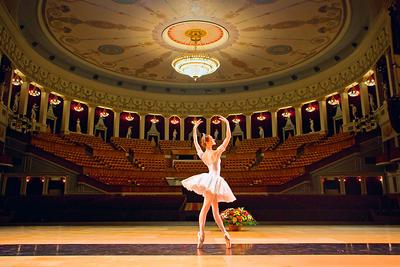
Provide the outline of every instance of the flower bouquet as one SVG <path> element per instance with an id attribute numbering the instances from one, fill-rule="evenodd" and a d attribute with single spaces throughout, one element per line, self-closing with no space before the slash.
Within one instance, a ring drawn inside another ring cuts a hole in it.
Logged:
<path id="1" fill-rule="evenodd" d="M 225 210 L 221 213 L 221 216 L 223 220 L 225 226 L 228 226 L 228 230 L 232 231 L 236 231 L 240 230 L 242 226 L 247 225 L 256 225 L 256 221 L 249 212 L 244 209 L 243 207 L 238 207 L 240 208 L 229 208 Z"/>

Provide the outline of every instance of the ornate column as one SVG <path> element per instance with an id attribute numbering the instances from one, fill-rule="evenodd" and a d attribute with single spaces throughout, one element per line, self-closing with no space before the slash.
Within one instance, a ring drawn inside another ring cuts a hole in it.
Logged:
<path id="1" fill-rule="evenodd" d="M 277 123 L 278 125 L 277 115 L 277 111 L 275 110 L 276 111 L 271 111 L 271 117 L 272 131 L 272 135 L 273 137 L 277 137 L 278 135 L 278 127 Z"/>
<path id="2" fill-rule="evenodd" d="M 20 96 L 19 111 L 20 114 L 25 115 L 27 114 L 27 110 L 29 93 L 28 93 L 30 82 L 29 80 L 25 80 L 21 86 Z"/>
<path id="3" fill-rule="evenodd" d="M 141 114 L 139 114 L 140 118 L 139 134 L 139 138 L 141 139 L 145 139 L 145 115 Z"/>
<path id="4" fill-rule="evenodd" d="M 166 115 L 164 118 L 164 140 L 169 140 L 169 127 L 170 115 Z"/>
<path id="5" fill-rule="evenodd" d="M 319 105 L 320 119 L 321 132 L 327 132 L 328 127 L 327 116 L 327 112 L 326 101 L 327 100 L 323 99 L 318 101 Z"/>
<path id="6" fill-rule="evenodd" d="M 120 123 L 120 116 L 121 110 L 117 109 L 114 109 L 114 121 L 113 125 L 114 127 L 113 132 L 113 136 L 115 137 L 119 137 Z"/>
<path id="7" fill-rule="evenodd" d="M 41 130 L 42 131 L 46 131 L 47 112 L 48 110 L 48 102 L 49 90 L 48 90 L 45 88 L 44 87 L 41 91 L 40 109 L 39 118 L 39 123 L 42 125 Z"/>
<path id="8" fill-rule="evenodd" d="M 360 85 L 360 98 L 362 110 L 362 115 L 364 116 L 370 112 L 369 100 L 368 93 L 368 89 L 367 85 L 363 82 L 361 82 Z"/>
<path id="9" fill-rule="evenodd" d="M 373 70 L 374 71 L 375 85 L 375 92 L 377 104 L 377 107 L 380 107 L 381 103 L 381 99 L 380 99 L 378 86 L 379 82 L 377 72 L 376 66 Z"/>
<path id="10" fill-rule="evenodd" d="M 226 127 L 227 127 L 224 122 L 221 121 L 221 126 L 222 124 L 221 129 L 221 137 L 223 141 L 226 137 Z M 229 123 L 228 122 L 228 127 L 230 127 Z M 227 117 L 226 115 L 225 117 Z"/>
<path id="11" fill-rule="evenodd" d="M 184 129 L 185 131 L 184 123 L 185 119 L 182 115 L 180 118 L 180 140 L 184 140 Z"/>
<path id="12" fill-rule="evenodd" d="M 296 107 L 295 108 L 295 114 L 296 118 L 295 116 L 296 124 L 296 135 L 301 135 L 303 131 L 302 130 L 302 118 L 301 105 Z"/>
<path id="13" fill-rule="evenodd" d="M 348 98 L 348 94 L 346 90 L 344 92 L 340 93 L 341 103 L 342 115 L 343 113 L 343 131 L 347 131 L 346 127 L 344 127 L 346 125 L 349 123 L 350 123 L 350 115 Z"/>
<path id="14" fill-rule="evenodd" d="M 246 139 L 250 139 L 252 138 L 251 133 L 252 132 L 251 129 L 252 131 L 251 124 L 251 114 L 246 114 Z"/>
<path id="15" fill-rule="evenodd" d="M 92 135 L 94 135 L 94 130 L 95 110 L 95 106 L 91 105 L 93 104 L 88 104 L 88 127 L 87 134 Z"/>
<path id="16" fill-rule="evenodd" d="M 63 99 L 63 112 L 62 117 L 61 132 L 65 133 L 63 134 L 68 134 L 69 132 L 70 111 L 71 99 L 66 97 L 65 97 Z"/>
<path id="17" fill-rule="evenodd" d="M 213 117 L 206 116 L 206 122 L 205 120 L 206 126 L 206 134 L 209 135 L 211 134 L 211 118 Z"/>

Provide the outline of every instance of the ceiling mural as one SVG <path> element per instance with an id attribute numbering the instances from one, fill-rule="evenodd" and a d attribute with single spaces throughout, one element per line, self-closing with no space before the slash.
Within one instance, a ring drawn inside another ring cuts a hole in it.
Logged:
<path id="1" fill-rule="evenodd" d="M 109 0 L 42 0 L 41 18 L 53 41 L 86 63 L 133 80 L 145 80 L 179 84 L 192 82 L 191 78 L 177 73 L 171 66 L 171 62 L 177 57 L 194 50 L 194 42 L 188 38 L 187 32 L 195 29 L 204 34 L 196 48 L 219 60 L 221 65 L 215 73 L 202 77 L 197 83 L 233 82 L 244 80 L 259 79 L 278 72 L 288 70 L 323 53 L 338 37 L 343 30 L 348 11 L 344 0 L 235 0 Z"/>

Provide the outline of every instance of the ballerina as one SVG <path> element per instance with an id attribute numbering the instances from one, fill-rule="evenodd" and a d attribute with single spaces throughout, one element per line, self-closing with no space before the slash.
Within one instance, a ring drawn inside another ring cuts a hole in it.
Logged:
<path id="1" fill-rule="evenodd" d="M 214 219 L 219 228 L 224 234 L 226 244 L 226 248 L 231 248 L 230 237 L 223 224 L 223 222 L 219 212 L 218 202 L 234 202 L 236 199 L 226 181 L 220 176 L 221 164 L 221 155 L 225 150 L 229 143 L 231 137 L 231 133 L 228 120 L 220 115 L 218 118 L 226 124 L 226 137 L 222 144 L 215 150 L 211 148 L 216 144 L 214 139 L 209 135 L 203 135 L 201 139 L 201 144 L 207 150 L 203 151 L 198 142 L 197 137 L 197 128 L 202 122 L 201 120 L 197 120 L 193 128 L 194 144 L 199 157 L 208 168 L 209 172 L 192 176 L 182 181 L 182 185 L 189 190 L 201 195 L 205 198 L 199 216 L 199 227 L 197 248 L 202 248 L 205 236 L 204 231 L 207 214 L 211 205 Z"/>

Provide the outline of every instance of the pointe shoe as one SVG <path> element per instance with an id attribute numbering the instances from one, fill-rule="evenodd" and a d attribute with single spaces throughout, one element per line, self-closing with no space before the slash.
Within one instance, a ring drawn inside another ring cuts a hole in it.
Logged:
<path id="1" fill-rule="evenodd" d="M 202 235 L 199 231 L 198 234 L 198 239 L 197 248 L 199 249 L 203 247 L 204 237 L 204 232 Z"/>
<path id="2" fill-rule="evenodd" d="M 228 233 L 229 232 L 225 232 L 224 236 L 226 244 L 226 248 L 229 249 L 231 248 L 231 242 L 230 237 Z"/>

